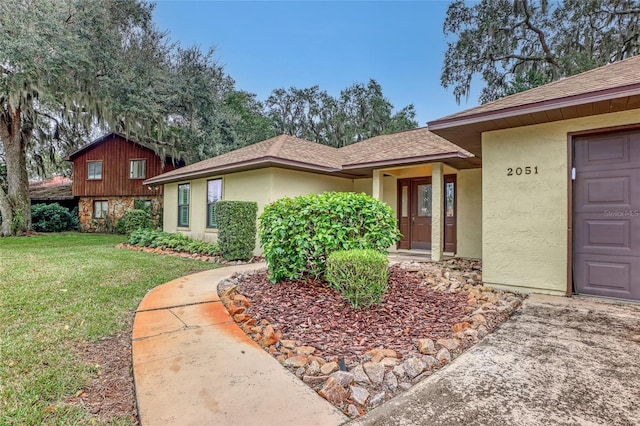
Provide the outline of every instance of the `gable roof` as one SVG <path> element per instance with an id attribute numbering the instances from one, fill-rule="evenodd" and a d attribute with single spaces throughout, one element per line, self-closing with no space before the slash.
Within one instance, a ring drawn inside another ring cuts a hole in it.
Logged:
<path id="1" fill-rule="evenodd" d="M 514 94 L 501 99 L 432 121 L 428 124 L 431 131 L 467 149 L 476 155 L 480 155 L 480 133 L 487 131 L 515 127 L 640 108 L 640 55 L 639 55 L 566 78 L 523 92 Z"/>
<path id="2" fill-rule="evenodd" d="M 154 152 L 157 156 L 158 155 L 153 147 L 147 144 L 138 141 L 124 134 L 117 132 L 112 132 L 102 136 L 83 146 L 78 149 L 64 158 L 67 161 L 73 161 L 77 157 L 83 153 L 94 148 L 99 145 L 107 141 L 116 137 L 119 137 L 129 142 L 140 146 Z M 171 159 L 173 158 L 167 154 L 166 159 Z"/>
<path id="3" fill-rule="evenodd" d="M 474 155 L 431 133 L 426 127 L 388 135 L 379 136 L 341 148 L 336 148 L 286 135 L 282 135 L 181 168 L 146 180 L 144 184 L 156 184 L 173 182 L 181 180 L 274 166 L 353 178 L 370 176 L 373 167 L 410 164 L 441 159 L 449 159 L 460 162 L 459 168 L 478 166 L 471 161 L 463 162 Z"/>
<path id="4" fill-rule="evenodd" d="M 442 158 L 449 158 L 453 157 L 464 158 L 473 157 L 470 153 L 423 127 L 390 134 L 377 136 L 339 149 L 344 157 L 342 170 L 358 168 L 365 166 L 374 167 L 389 166 L 430 161 Z"/>
<path id="5" fill-rule="evenodd" d="M 325 172 L 339 172 L 341 167 L 341 158 L 338 149 L 286 135 L 281 135 L 276 137 L 254 144 L 171 171 L 147 180 L 144 184 L 152 184 L 180 180 L 186 178 L 194 178 L 219 173 L 226 173 L 276 165 L 288 166 L 292 168 L 297 168 Z"/>

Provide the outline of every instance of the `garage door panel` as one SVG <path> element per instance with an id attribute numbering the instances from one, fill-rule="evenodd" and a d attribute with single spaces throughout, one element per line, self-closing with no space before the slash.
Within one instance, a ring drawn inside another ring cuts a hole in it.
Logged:
<path id="1" fill-rule="evenodd" d="M 583 171 L 610 170 L 613 165 L 616 169 L 629 168 L 635 168 L 640 160 L 640 134 L 627 133 L 615 134 L 617 135 L 587 137 L 580 140 L 580 146 L 576 145 L 575 154 L 575 161 L 580 163 Z"/>
<path id="2" fill-rule="evenodd" d="M 630 162 L 630 144 L 627 138 L 620 136 L 613 136 L 606 138 L 602 138 L 586 141 L 584 148 L 584 166 L 590 166 L 614 163 L 615 164 Z"/>
<path id="3" fill-rule="evenodd" d="M 602 296 L 640 300 L 640 132 L 615 133 L 574 139 L 574 164 L 576 168 L 576 178 L 573 189 L 574 198 L 573 203 L 573 273 L 576 292 Z"/>
<path id="4" fill-rule="evenodd" d="M 580 293 L 584 293 L 602 296 L 629 299 L 640 299 L 640 289 L 634 282 L 633 277 L 639 274 L 637 263 L 633 257 L 617 256 L 585 255 L 577 255 L 574 261 L 575 266 L 574 271 L 576 278 L 581 284 L 579 289 Z"/>
<path id="5" fill-rule="evenodd" d="M 640 211 L 640 199 L 633 194 L 636 189 L 633 182 L 640 182 L 640 170 L 618 170 L 606 172 L 602 171 L 592 172 L 580 172 L 579 179 L 576 179 L 575 186 L 575 201 L 574 212 L 579 213 L 592 211 L 601 211 L 614 208 L 621 209 L 636 209 Z"/>
<path id="6" fill-rule="evenodd" d="M 632 240 L 630 231 L 631 225 L 629 220 L 616 220 L 584 219 L 584 227 L 581 228 L 582 232 L 577 237 L 577 242 L 580 247 L 584 247 L 587 251 L 593 249 L 599 250 L 618 249 L 624 250 L 624 252 L 616 254 L 630 255 L 635 251 L 640 251 L 636 241 L 634 246 L 631 245 Z"/>

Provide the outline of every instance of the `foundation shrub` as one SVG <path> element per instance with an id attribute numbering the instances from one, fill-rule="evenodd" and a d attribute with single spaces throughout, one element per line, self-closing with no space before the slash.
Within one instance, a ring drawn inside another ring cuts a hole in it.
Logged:
<path id="1" fill-rule="evenodd" d="M 356 249 L 355 250 L 339 251 L 333 252 L 328 256 L 326 266 L 326 279 L 329 286 L 340 292 L 343 297 L 355 308 L 365 307 L 374 304 L 379 304 L 388 289 L 388 259 L 386 255 L 374 250 L 368 249 L 364 250 Z"/>
<path id="2" fill-rule="evenodd" d="M 50 204 L 34 204 L 31 208 L 32 230 L 39 232 L 59 232 L 73 229 L 74 221 L 71 212 L 65 207 L 61 206 L 57 203 Z"/>
<path id="3" fill-rule="evenodd" d="M 220 256 L 220 249 L 218 244 L 193 239 L 179 233 L 167 233 L 150 229 L 138 228 L 130 233 L 127 243 L 137 246 L 155 248 L 169 249 L 177 251 L 214 256 Z"/>
<path id="4" fill-rule="evenodd" d="M 259 232 L 260 240 L 269 269 L 269 277 L 272 282 L 279 282 L 286 279 L 296 280 L 308 276 L 320 278 L 324 275 L 327 256 L 334 251 L 358 249 L 369 249 L 386 254 L 387 249 L 398 241 L 400 237 L 394 212 L 388 205 L 365 194 L 334 192 L 327 192 L 292 198 L 286 197 L 266 206 L 260 218 Z"/>
<path id="5" fill-rule="evenodd" d="M 256 239 L 257 203 L 245 201 L 217 201 L 215 205 L 215 219 L 219 231 L 218 236 L 218 242 L 223 257 L 227 260 L 247 260 L 251 258 L 256 245 Z"/>
<path id="6" fill-rule="evenodd" d="M 123 231 L 123 233 L 129 234 L 135 230 L 142 228 L 148 228 L 150 225 L 150 216 L 147 210 L 141 209 L 130 209 L 125 212 L 122 218 L 118 222 L 117 227 L 119 232 Z"/>

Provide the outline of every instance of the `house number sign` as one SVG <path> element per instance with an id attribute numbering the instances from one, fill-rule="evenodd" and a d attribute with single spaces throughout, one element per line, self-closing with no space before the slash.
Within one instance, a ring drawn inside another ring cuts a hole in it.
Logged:
<path id="1" fill-rule="evenodd" d="M 523 167 L 517 167 L 513 168 L 511 167 L 507 168 L 507 176 L 514 176 L 529 175 L 533 174 L 537 175 L 538 173 L 538 166 L 527 166 Z"/>

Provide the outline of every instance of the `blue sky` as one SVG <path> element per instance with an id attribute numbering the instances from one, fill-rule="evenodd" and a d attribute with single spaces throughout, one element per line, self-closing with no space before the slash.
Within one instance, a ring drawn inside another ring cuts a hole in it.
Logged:
<path id="1" fill-rule="evenodd" d="M 356 82 L 365 83 L 372 77 L 381 84 L 385 95 L 397 109 L 414 103 L 419 124 L 477 105 L 480 82 L 476 82 L 469 100 L 457 105 L 451 89 L 445 90 L 440 84 L 440 74 L 447 41 L 441 29 L 449 1 L 351 1 L 347 2 L 309 1 L 194 1 L 161 0 L 156 3 L 154 19 L 159 28 L 169 31 L 170 37 L 184 46 L 197 45 L 204 50 L 211 46 L 216 47 L 216 56 L 229 75 L 235 79 L 237 88 L 257 94 L 260 100 L 265 100 L 273 89 L 293 87 L 302 88 L 318 85 L 333 95 Z"/>

